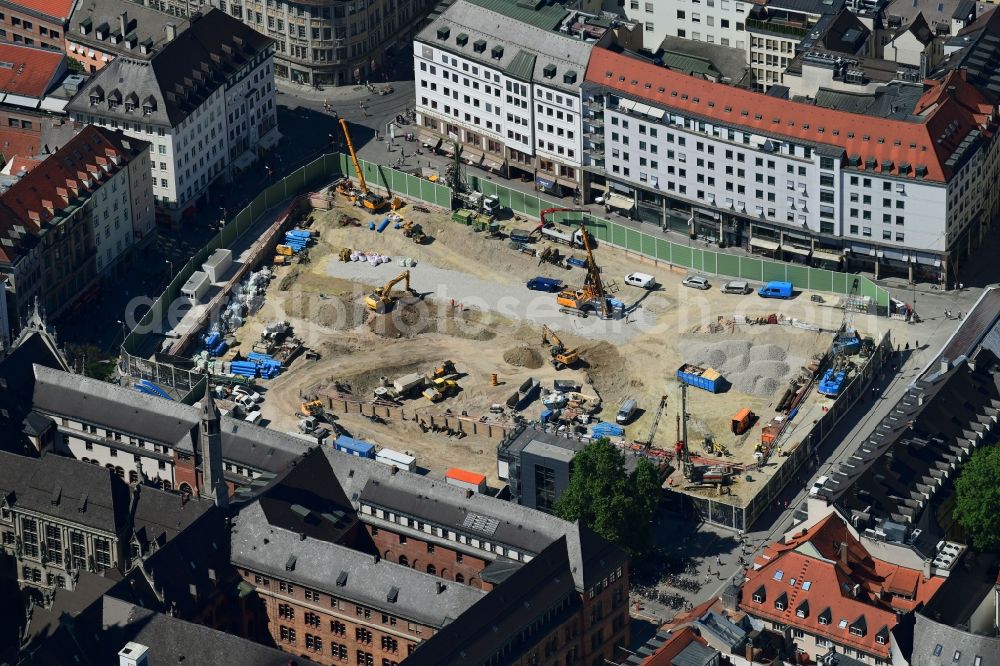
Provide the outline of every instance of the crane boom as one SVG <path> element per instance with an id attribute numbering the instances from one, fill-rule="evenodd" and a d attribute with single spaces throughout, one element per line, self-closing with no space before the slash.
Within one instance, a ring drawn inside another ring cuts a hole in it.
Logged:
<path id="1" fill-rule="evenodd" d="M 658 425 L 660 419 L 667 406 L 668 399 L 668 395 L 663 395 L 656 412 L 647 437 L 645 442 L 645 446 L 647 449 L 651 447 Z"/>
<path id="2" fill-rule="evenodd" d="M 349 131 L 346 119 L 340 118 L 340 124 L 345 137 L 347 147 L 357 174 L 360 188 L 363 194 L 367 195 L 368 189 L 359 161 L 357 157 Z"/>

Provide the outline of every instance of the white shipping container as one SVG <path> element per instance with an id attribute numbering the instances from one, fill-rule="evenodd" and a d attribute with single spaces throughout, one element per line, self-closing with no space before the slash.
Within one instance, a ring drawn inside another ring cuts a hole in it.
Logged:
<path id="1" fill-rule="evenodd" d="M 416 471 L 416 464 L 415 457 L 390 449 L 383 448 L 377 451 L 375 459 L 379 462 L 389 466 L 394 466 L 412 472 Z"/>

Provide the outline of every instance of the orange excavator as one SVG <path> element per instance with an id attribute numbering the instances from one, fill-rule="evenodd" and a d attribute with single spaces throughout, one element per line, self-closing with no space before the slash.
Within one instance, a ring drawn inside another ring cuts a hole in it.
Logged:
<path id="1" fill-rule="evenodd" d="M 593 254 L 590 237 L 582 222 L 579 231 L 574 235 L 579 235 L 583 247 L 586 253 L 587 267 L 587 273 L 584 286 L 580 288 L 570 288 L 559 293 L 556 300 L 561 312 L 585 317 L 587 310 L 594 310 L 600 313 L 601 317 L 606 319 L 611 317 L 611 308 L 603 282 L 600 275 L 600 271 Z"/>

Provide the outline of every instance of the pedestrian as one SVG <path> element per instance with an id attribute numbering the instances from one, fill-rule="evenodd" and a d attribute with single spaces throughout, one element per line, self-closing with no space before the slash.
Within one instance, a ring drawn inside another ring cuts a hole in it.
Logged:
<path id="1" fill-rule="evenodd" d="M 716 562 L 718 564 L 716 565 L 721 567 L 722 563 L 721 560 L 721 556 L 717 555 Z"/>

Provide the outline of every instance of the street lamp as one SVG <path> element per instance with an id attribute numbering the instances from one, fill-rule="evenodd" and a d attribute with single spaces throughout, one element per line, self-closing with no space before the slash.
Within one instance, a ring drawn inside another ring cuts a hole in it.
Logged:
<path id="1" fill-rule="evenodd" d="M 168 266 L 169 270 L 169 279 L 172 280 L 174 275 L 172 261 L 166 258 L 165 262 Z"/>
<path id="2" fill-rule="evenodd" d="M 228 212 L 226 207 L 220 207 L 219 210 L 221 214 L 219 225 L 220 230 L 226 225 L 227 215 Z"/>

